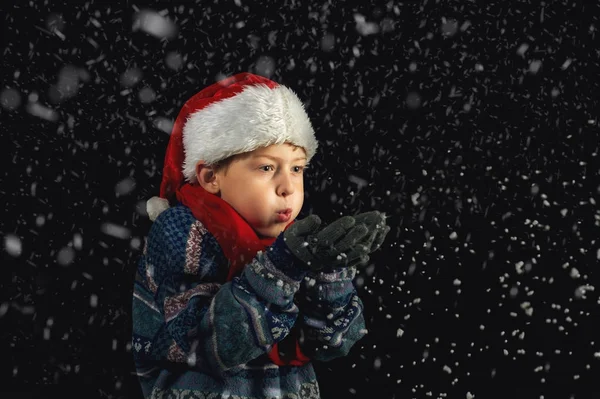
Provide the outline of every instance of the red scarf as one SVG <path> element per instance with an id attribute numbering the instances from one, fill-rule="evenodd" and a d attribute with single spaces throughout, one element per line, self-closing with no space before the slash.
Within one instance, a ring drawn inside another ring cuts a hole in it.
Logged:
<path id="1" fill-rule="evenodd" d="M 244 268 L 254 257 L 258 251 L 264 250 L 274 242 L 276 238 L 259 238 L 255 232 L 241 216 L 225 201 L 216 195 L 209 193 L 200 186 L 187 183 L 176 190 L 177 200 L 190 209 L 195 218 L 199 220 L 216 239 L 230 264 L 227 281 L 231 280 L 235 277 L 240 275 Z M 276 343 L 268 354 L 269 358 L 276 364 L 280 366 L 288 365 L 299 366 L 306 364 L 310 359 L 302 353 L 298 341 L 299 332 L 294 327 L 288 336 L 278 343 Z M 287 355 L 285 359 L 280 356 L 279 347 L 285 347 Z M 293 221 L 285 227 L 292 225 Z"/>

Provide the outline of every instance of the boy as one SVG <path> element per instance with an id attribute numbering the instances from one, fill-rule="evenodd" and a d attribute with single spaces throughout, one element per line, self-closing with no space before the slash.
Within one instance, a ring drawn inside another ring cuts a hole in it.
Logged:
<path id="1" fill-rule="evenodd" d="M 324 228 L 316 214 L 295 222 L 304 202 L 303 169 L 316 152 L 317 144 L 312 127 L 301 102 L 290 89 L 257 75 L 242 73 L 213 84 L 188 100 L 176 119 L 166 153 L 159 197 L 148 200 L 148 215 L 153 222 L 137 269 L 133 301 L 133 353 L 142 391 L 146 398 L 319 398 L 319 391 L 311 360 L 326 361 L 346 354 L 366 332 L 361 302 L 352 283 L 357 267 L 366 263 L 368 254 L 379 247 L 389 230 L 382 214 L 375 212 L 343 217 Z"/>

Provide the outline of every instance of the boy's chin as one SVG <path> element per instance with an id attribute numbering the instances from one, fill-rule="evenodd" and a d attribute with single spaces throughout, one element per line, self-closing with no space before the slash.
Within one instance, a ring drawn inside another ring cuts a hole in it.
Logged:
<path id="1" fill-rule="evenodd" d="M 272 238 L 274 239 L 278 237 L 283 231 L 285 227 L 285 226 L 282 228 L 278 226 L 276 227 L 278 228 L 266 229 L 260 231 L 256 230 L 255 231 L 260 239 L 268 238 Z"/>

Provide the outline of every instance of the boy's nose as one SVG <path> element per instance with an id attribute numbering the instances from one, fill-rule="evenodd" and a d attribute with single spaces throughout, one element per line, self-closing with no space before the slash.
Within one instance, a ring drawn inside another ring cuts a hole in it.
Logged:
<path id="1" fill-rule="evenodd" d="M 283 196 L 288 196 L 294 193 L 295 189 L 291 178 L 289 175 L 286 174 L 282 176 L 282 177 L 277 188 L 277 191 L 278 195 Z"/>

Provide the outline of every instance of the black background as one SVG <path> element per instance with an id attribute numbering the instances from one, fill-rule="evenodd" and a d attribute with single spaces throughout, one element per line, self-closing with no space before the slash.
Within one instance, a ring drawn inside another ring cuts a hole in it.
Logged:
<path id="1" fill-rule="evenodd" d="M 56 2 L 2 2 L 1 180 L 3 253 L 0 269 L 0 397 L 5 398 L 60 397 L 140 398 L 129 347 L 132 282 L 135 264 L 150 223 L 144 211 L 145 200 L 158 193 L 164 153 L 169 137 L 156 118 L 173 121 L 183 102 L 200 89 L 227 75 L 250 70 L 290 86 L 305 102 L 321 145 L 306 176 L 306 202 L 301 216 L 313 211 L 329 222 L 339 215 L 377 209 L 387 213 L 392 228 L 384 247 L 355 281 L 364 304 L 369 334 L 354 347 L 349 357 L 315 365 L 324 398 L 599 398 L 600 345 L 598 275 L 600 252 L 600 188 L 598 176 L 599 6 L 587 1 L 371 1 L 356 5 L 345 2 L 256 1 L 210 3 Z M 159 12 L 175 25 L 174 35 L 160 38 L 135 27 L 137 11 Z M 50 121 L 30 110 L 37 96 L 37 104 L 55 111 L 56 118 Z"/>

